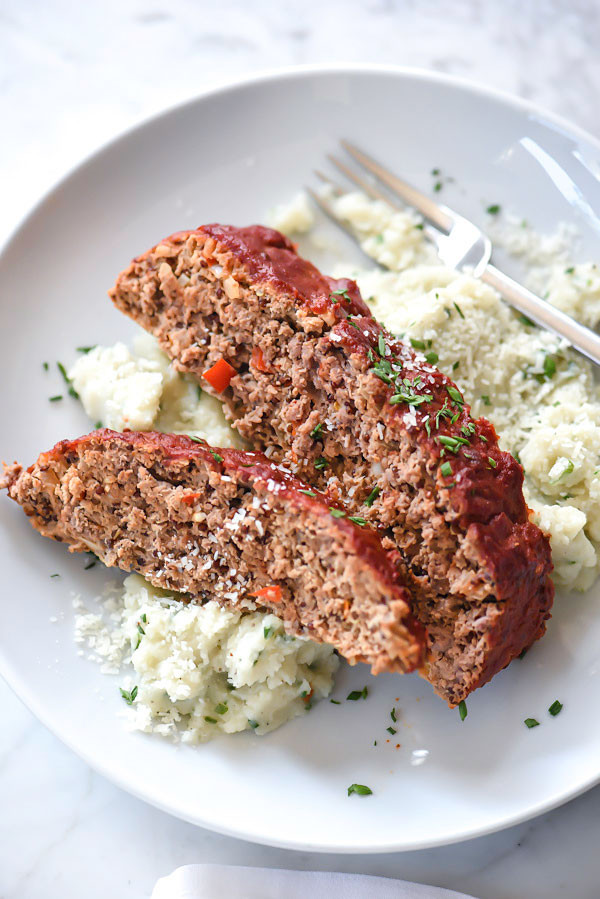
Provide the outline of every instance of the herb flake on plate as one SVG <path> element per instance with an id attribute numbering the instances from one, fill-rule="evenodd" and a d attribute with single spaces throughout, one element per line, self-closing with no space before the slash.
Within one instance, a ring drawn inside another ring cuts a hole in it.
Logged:
<path id="1" fill-rule="evenodd" d="M 361 796 L 372 795 L 373 791 L 367 786 L 362 784 L 352 783 L 348 788 L 347 796 L 354 794 L 356 794 Z"/>

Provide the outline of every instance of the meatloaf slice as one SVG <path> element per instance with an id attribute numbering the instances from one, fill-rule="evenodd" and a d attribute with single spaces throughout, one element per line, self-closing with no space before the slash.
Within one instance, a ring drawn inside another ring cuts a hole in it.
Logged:
<path id="1" fill-rule="evenodd" d="M 62 441 L 24 472 L 18 464 L 7 469 L 2 484 L 43 535 L 69 543 L 72 551 L 93 551 L 106 565 L 137 571 L 157 586 L 188 594 L 191 599 L 213 598 L 231 607 L 266 607 L 280 616 L 289 632 L 334 645 L 351 663 L 368 662 L 375 673 L 385 670 L 408 672 L 420 665 L 424 641 L 423 629 L 411 616 L 408 593 L 399 580 L 395 553 L 384 550 L 378 534 L 361 519 L 349 519 L 345 511 L 260 454 L 208 447 L 183 436 L 129 432 L 121 434 L 105 429 L 72 441 Z"/>
<path id="2" fill-rule="evenodd" d="M 438 693 L 454 705 L 483 684 L 544 633 L 553 597 L 549 541 L 531 521 L 522 493 L 523 470 L 510 455 L 499 450 L 494 428 L 486 419 L 472 420 L 468 404 L 452 381 L 427 362 L 424 354 L 389 334 L 372 316 L 353 281 L 329 279 L 295 253 L 293 245 L 279 233 L 259 226 L 241 228 L 208 224 L 194 231 L 176 233 L 131 263 L 110 293 L 115 305 L 156 336 L 178 370 L 196 375 L 206 387 L 220 392 L 228 417 L 243 436 L 335 498 L 343 498 L 356 513 L 385 528 L 402 555 L 408 585 L 414 589 L 417 616 L 428 629 L 427 676 Z"/>

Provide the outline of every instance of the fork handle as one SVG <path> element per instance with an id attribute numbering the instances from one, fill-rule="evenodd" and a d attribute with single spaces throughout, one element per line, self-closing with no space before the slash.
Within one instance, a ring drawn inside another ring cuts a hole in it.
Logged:
<path id="1" fill-rule="evenodd" d="M 600 365 L 600 336 L 568 315 L 533 293 L 500 271 L 489 263 L 480 276 L 483 281 L 495 289 L 508 303 L 540 326 L 564 338 L 577 350 L 597 365 Z"/>

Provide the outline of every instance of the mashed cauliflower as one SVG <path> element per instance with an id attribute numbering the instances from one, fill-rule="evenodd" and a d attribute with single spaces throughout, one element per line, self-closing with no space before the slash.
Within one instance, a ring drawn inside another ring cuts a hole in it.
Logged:
<path id="1" fill-rule="evenodd" d="M 135 685 L 138 689 L 129 717 L 132 727 L 147 732 L 156 732 L 192 743 L 208 740 L 220 732 L 231 733 L 251 729 L 258 734 L 263 734 L 308 711 L 312 700 L 326 696 L 331 690 L 338 660 L 331 647 L 287 635 L 280 620 L 272 614 L 246 613 L 223 608 L 214 600 L 201 605 L 183 603 L 179 597 L 153 587 L 138 575 L 131 575 L 125 580 L 121 625 L 128 638 L 135 674 L 126 685 L 129 694 Z"/>
<path id="2" fill-rule="evenodd" d="M 330 646 L 287 635 L 280 620 L 273 614 L 242 612 L 221 607 L 215 600 L 202 605 L 185 603 L 179 595 L 153 587 L 139 575 L 128 575 L 123 585 L 109 586 L 101 603 L 101 613 L 92 612 L 76 599 L 76 642 L 87 646 L 93 659 L 101 663 L 104 673 L 113 674 L 129 671 L 119 683 L 130 707 L 124 709 L 130 728 L 190 743 L 203 742 L 219 734 L 251 730 L 261 735 L 310 710 L 312 702 L 329 694 L 339 660 Z"/>
<path id="3" fill-rule="evenodd" d="M 600 560 L 600 389 L 593 378 L 592 365 L 568 348 L 567 343 L 536 327 L 510 309 L 492 289 L 473 277 L 441 266 L 432 246 L 425 240 L 419 219 L 413 212 L 398 212 L 357 192 L 332 200 L 339 215 L 354 229 L 364 251 L 391 271 L 372 269 L 351 272 L 342 264 L 335 273 L 354 276 L 376 317 L 402 339 L 423 342 L 438 356 L 437 366 L 452 377 L 472 405 L 473 415 L 490 418 L 499 433 L 501 446 L 518 458 L 525 470 L 525 495 L 537 524 L 550 535 L 557 585 L 582 590 L 589 588 L 598 575 Z M 593 262 L 572 266 L 568 260 L 568 232 L 564 228 L 555 237 L 537 238 L 524 223 L 512 222 L 496 228 L 495 240 L 500 240 L 530 267 L 530 284 L 557 306 L 592 327 L 600 322 L 600 272 Z"/>

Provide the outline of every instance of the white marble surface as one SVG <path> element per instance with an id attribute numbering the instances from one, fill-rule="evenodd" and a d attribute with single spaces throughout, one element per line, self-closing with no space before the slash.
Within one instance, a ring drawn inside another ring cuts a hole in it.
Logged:
<path id="1" fill-rule="evenodd" d="M 0 236 L 4 236 L 44 189 L 99 144 L 150 113 L 192 96 L 207 85 L 277 66 L 306 63 L 374 62 L 418 65 L 475 79 L 533 100 L 598 133 L 600 6 L 591 0 L 420 0 L 309 0 L 302 4 L 288 0 L 224 0 L 220 3 L 189 0 L 108 0 L 75 4 L 62 0 L 0 0 L 0 102 L 2 110 Z M 0 899 L 148 897 L 155 879 L 181 864 L 203 861 L 377 873 L 455 888 L 484 899 L 556 898 L 596 899 L 600 894 L 600 855 L 597 851 L 600 787 L 539 820 L 462 845 L 407 854 L 364 857 L 310 855 L 260 847 L 216 835 L 178 821 L 124 794 L 94 773 L 40 726 L 0 681 Z"/>

